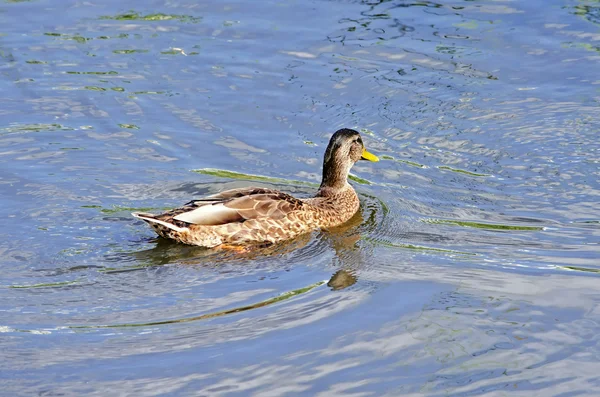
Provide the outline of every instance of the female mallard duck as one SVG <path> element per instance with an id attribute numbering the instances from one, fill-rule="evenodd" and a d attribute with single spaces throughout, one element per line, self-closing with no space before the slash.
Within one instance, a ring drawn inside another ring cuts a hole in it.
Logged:
<path id="1" fill-rule="evenodd" d="M 181 207 L 159 215 L 137 212 L 132 215 L 149 223 L 160 236 L 188 244 L 206 247 L 232 247 L 253 244 L 276 243 L 316 229 L 334 227 L 347 221 L 359 210 L 359 198 L 347 179 L 351 167 L 359 160 L 380 161 L 376 156 L 366 151 L 359 132 L 349 129 L 339 129 L 331 138 L 324 156 L 322 181 L 315 197 L 303 199 L 295 198 L 285 193 L 272 189 L 252 187 L 229 190 L 201 199 L 193 200 Z"/>

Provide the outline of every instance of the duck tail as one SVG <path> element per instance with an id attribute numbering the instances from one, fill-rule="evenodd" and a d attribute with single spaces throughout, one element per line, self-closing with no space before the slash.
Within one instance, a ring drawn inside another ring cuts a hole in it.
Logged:
<path id="1" fill-rule="evenodd" d="M 134 212 L 130 214 L 136 218 L 141 219 L 153 226 L 160 225 L 169 229 L 179 232 L 183 232 L 188 230 L 188 228 L 183 228 L 176 225 L 156 218 L 156 215 L 148 213 L 138 212 Z"/>

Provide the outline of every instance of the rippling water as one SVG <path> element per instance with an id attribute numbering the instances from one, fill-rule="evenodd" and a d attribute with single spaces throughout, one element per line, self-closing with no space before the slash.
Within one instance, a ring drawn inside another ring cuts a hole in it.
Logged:
<path id="1" fill-rule="evenodd" d="M 569 396 L 600 396 L 600 165 L 600 4 L 597 0 L 467 1 L 213 1 L 101 1 L 0 0 L 0 213 L 4 226 L 0 232 L 0 352 L 0 384 L 5 395 L 238 395 Z M 159 211 L 223 189 L 251 185 L 275 187 L 300 196 L 310 195 L 319 179 L 322 155 L 330 134 L 342 126 L 360 129 L 370 150 L 383 158 L 379 164 L 356 164 L 353 180 L 362 201 L 362 211 L 346 225 L 251 254 L 232 255 L 157 240 L 146 225 L 130 217 L 131 210 Z"/>

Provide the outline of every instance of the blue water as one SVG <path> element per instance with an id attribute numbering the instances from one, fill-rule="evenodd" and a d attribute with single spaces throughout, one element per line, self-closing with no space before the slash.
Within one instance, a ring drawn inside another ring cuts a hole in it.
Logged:
<path id="1" fill-rule="evenodd" d="M 427 396 L 600 396 L 600 143 L 600 2 L 594 0 L 468 1 L 212 1 L 171 0 L 82 2 L 73 0 L 0 0 L 0 220 L 0 382 L 2 395 L 105 395 L 290 396 L 294 395 Z M 322 156 L 331 133 L 342 127 L 359 129 L 369 150 L 383 159 L 378 163 L 359 162 L 353 169 L 354 184 L 361 198 L 362 212 L 343 228 L 313 233 L 292 242 L 251 254 L 220 253 L 158 240 L 147 226 L 129 215 L 132 210 L 159 211 L 223 189 L 253 185 L 274 187 L 301 196 L 311 195 L 319 181 Z"/>

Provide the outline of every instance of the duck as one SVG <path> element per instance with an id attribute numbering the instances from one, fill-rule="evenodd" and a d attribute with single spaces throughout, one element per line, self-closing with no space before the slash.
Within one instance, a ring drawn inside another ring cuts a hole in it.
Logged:
<path id="1" fill-rule="evenodd" d="M 190 201 L 182 206 L 160 214 L 133 212 L 132 216 L 148 223 L 159 236 L 181 243 L 209 248 L 242 248 L 252 246 L 266 246 L 291 239 L 314 230 L 331 228 L 342 225 L 353 217 L 359 210 L 360 202 L 356 192 L 348 181 L 349 171 L 358 160 L 365 160 L 375 162 L 379 161 L 378 157 L 366 150 L 361 135 L 353 129 L 344 128 L 335 132 L 330 139 L 323 158 L 322 178 L 320 186 L 313 197 L 305 198 L 297 198 L 284 192 L 264 187 L 248 187 L 226 190 L 216 194 Z"/>

